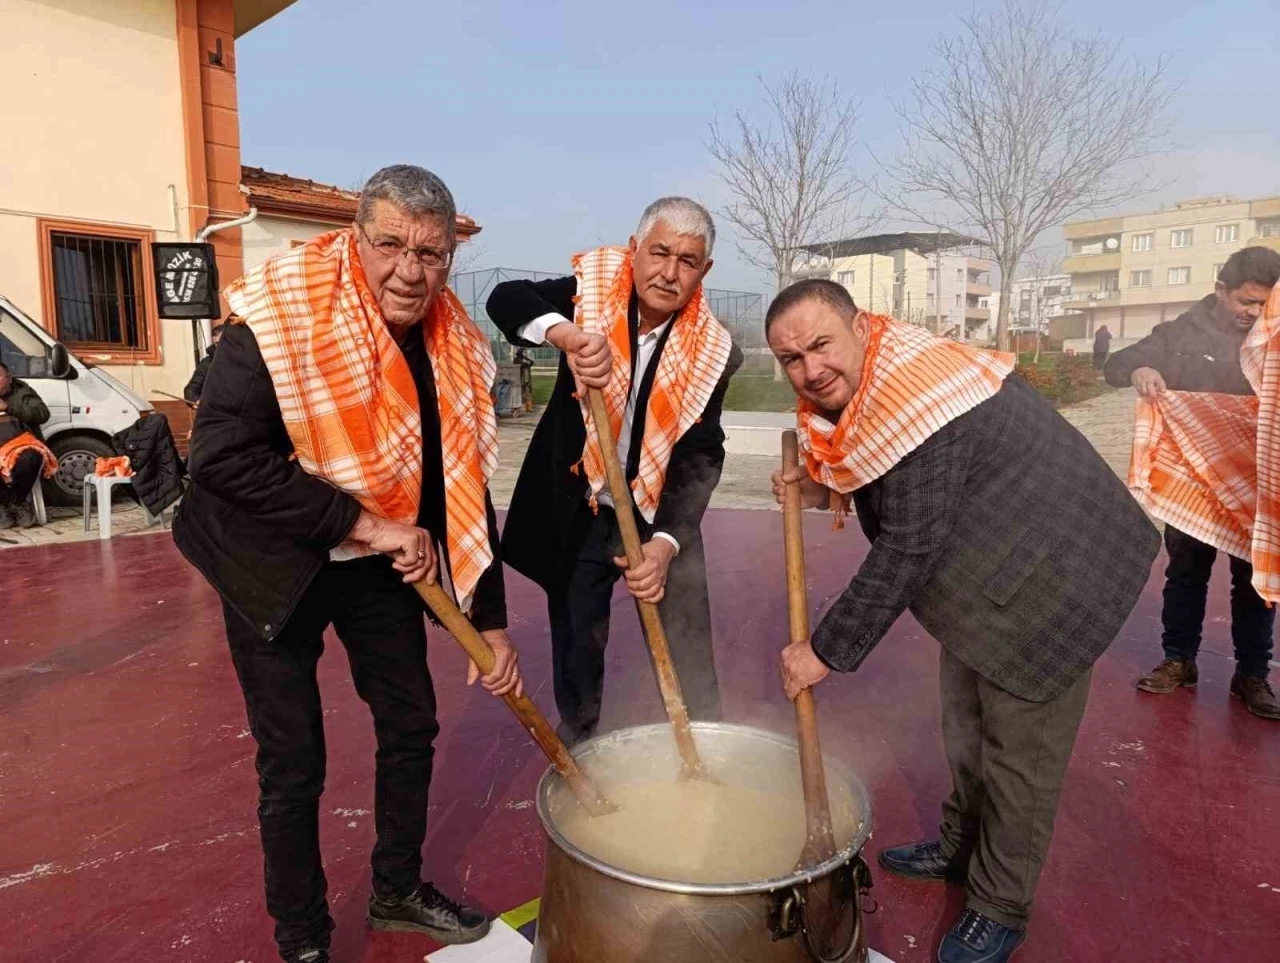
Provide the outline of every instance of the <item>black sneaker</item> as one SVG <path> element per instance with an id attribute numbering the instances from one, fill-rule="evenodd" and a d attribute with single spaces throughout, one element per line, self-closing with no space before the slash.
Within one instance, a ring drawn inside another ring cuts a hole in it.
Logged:
<path id="1" fill-rule="evenodd" d="M 448 899 L 431 882 L 424 882 L 411 896 L 399 901 L 385 901 L 372 894 L 369 904 L 368 918 L 374 930 L 415 932 L 422 933 L 442 944 L 465 944 L 481 940 L 489 931 L 491 922 L 483 913 Z"/>
<path id="2" fill-rule="evenodd" d="M 966 875 L 964 867 L 957 867 L 944 855 L 940 841 L 935 840 L 882 849 L 877 860 L 883 869 L 901 877 L 918 880 L 963 883 Z"/>
<path id="3" fill-rule="evenodd" d="M 281 953 L 282 959 L 287 963 L 330 963 L 330 956 L 328 947 L 309 947 Z"/>
<path id="4" fill-rule="evenodd" d="M 1011 929 L 973 910 L 967 910 L 963 917 L 944 937 L 939 947 L 937 958 L 938 963 L 1006 963 L 1026 937 L 1026 931 Z"/>

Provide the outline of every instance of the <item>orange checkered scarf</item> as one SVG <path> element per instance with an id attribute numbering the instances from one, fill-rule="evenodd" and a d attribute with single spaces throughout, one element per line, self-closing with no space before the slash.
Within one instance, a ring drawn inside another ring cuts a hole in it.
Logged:
<path id="1" fill-rule="evenodd" d="M 11 474 L 18 458 L 25 451 L 35 451 L 41 456 L 43 477 L 50 478 L 57 472 L 57 460 L 48 447 L 45 445 L 30 432 L 23 432 L 0 446 L 0 477 L 7 483 L 11 481 Z"/>
<path id="2" fill-rule="evenodd" d="M 273 382 L 285 425 L 302 468 L 355 497 L 372 514 L 404 524 L 416 524 L 422 485 L 422 436 L 418 396 L 412 373 L 369 290 L 355 248 L 354 230 L 345 229 L 324 234 L 257 267 L 224 292 L 233 311 L 253 332 Z M 462 609 L 468 610 L 477 581 L 493 561 L 486 514 L 486 486 L 497 465 L 497 428 L 490 390 L 497 369 L 488 342 L 451 291 L 444 288 L 421 326 L 435 379 L 443 449 L 448 569 Z M 367 548 L 347 543 L 334 553 L 336 558 L 369 553 Z"/>
<path id="3" fill-rule="evenodd" d="M 647 409 L 637 477 L 631 485 L 637 508 L 650 523 L 655 515 L 673 446 L 700 417 L 727 365 L 732 347 L 729 333 L 709 312 L 701 285 L 675 319 L 657 363 Z M 612 351 L 612 371 L 609 383 L 603 391 L 615 439 L 619 433 L 631 391 L 631 345 L 627 312 L 634 287 L 632 257 L 626 248 L 606 247 L 575 255 L 572 262 L 577 282 L 575 322 L 589 333 L 606 335 Z M 585 397 L 580 399 L 587 433 L 582 462 L 590 487 L 592 506 L 607 482 L 598 434 Z"/>
<path id="4" fill-rule="evenodd" d="M 947 424 L 994 396 L 1015 366 L 1014 355 L 977 349 L 932 335 L 921 328 L 884 316 L 867 315 L 871 330 L 858 389 L 834 426 L 816 406 L 801 398 L 797 407 L 798 439 L 810 476 L 836 493 L 846 494 L 877 480 Z"/>
<path id="5" fill-rule="evenodd" d="M 1169 391 L 1153 401 L 1139 398 L 1129 482 L 1136 497 L 1153 516 L 1220 550 L 1253 563 L 1253 586 L 1270 604 L 1280 600 L 1280 286 L 1276 287 L 1260 320 L 1251 329 L 1241 350 L 1241 364 L 1257 397 Z"/>

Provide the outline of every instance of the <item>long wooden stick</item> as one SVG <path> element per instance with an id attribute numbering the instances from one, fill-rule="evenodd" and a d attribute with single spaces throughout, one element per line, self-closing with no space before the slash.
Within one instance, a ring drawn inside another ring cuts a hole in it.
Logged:
<path id="1" fill-rule="evenodd" d="M 611 812 L 616 808 L 604 798 L 589 777 L 580 769 L 575 760 L 543 715 L 527 696 L 508 693 L 503 699 L 564 779 L 579 802 L 590 815 L 596 816 Z M 493 650 L 439 583 L 417 582 L 415 588 L 458 642 L 483 675 L 492 671 L 496 660 Z"/>
<path id="2" fill-rule="evenodd" d="M 672 726 L 686 776 L 701 774 L 703 770 L 691 733 L 688 714 L 671 657 L 668 643 L 656 604 L 637 600 L 636 605 L 655 668 L 662 698 Z M 617 453 L 616 444 L 604 397 L 599 389 L 589 388 L 589 405 L 599 438 L 609 487 L 627 559 L 632 569 L 638 568 L 644 560 L 640 537 L 633 513 L 631 496 Z"/>
<path id="3" fill-rule="evenodd" d="M 794 700 L 806 817 L 806 844 L 800 861 L 805 865 L 812 865 L 834 855 L 835 849 L 828 794 L 820 746 L 815 701 L 811 689 L 805 689 Z M 793 482 L 786 485 L 784 508 L 784 532 L 790 635 L 791 642 L 809 641 L 809 627 L 805 574 L 800 483 Z M 782 436 L 782 467 L 784 472 L 798 466 L 798 442 L 795 430 L 786 430 Z"/>

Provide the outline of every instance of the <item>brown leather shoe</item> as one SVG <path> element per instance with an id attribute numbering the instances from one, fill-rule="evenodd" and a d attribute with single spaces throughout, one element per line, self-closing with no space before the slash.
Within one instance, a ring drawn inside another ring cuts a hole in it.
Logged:
<path id="1" fill-rule="evenodd" d="M 1195 661 L 1166 659 L 1150 673 L 1137 680 L 1136 687 L 1140 690 L 1157 694 L 1167 694 L 1173 692 L 1180 687 L 1196 687 L 1198 680 L 1198 670 Z"/>
<path id="2" fill-rule="evenodd" d="M 1250 677 L 1235 675 L 1230 684 L 1231 695 L 1242 700 L 1250 713 L 1265 719 L 1280 720 L 1280 704 L 1277 700 L 1274 691 L 1266 679 L 1259 677 Z"/>

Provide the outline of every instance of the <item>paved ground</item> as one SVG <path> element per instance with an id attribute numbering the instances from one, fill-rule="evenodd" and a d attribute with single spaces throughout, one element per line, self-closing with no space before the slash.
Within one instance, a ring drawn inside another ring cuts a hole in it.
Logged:
<path id="1" fill-rule="evenodd" d="M 1136 395 L 1132 388 L 1107 393 L 1062 411 L 1063 415 L 1085 435 L 1113 469 L 1122 478 L 1127 478 L 1132 444 Z"/>
<path id="2" fill-rule="evenodd" d="M 252 741 L 222 632 L 220 601 L 163 536 L 50 546 L 21 553 L 23 564 L 7 568 L 0 653 L 0 959 L 17 963 L 82 960 L 97 963 L 267 963 L 274 958 L 261 890 Z M 1024 959 L 1029 963 L 1263 963 L 1275 960 L 1280 904 L 1280 726 L 1252 717 L 1226 692 L 1232 669 L 1225 566 L 1215 576 L 1198 688 L 1158 698 L 1134 691 L 1131 680 L 1158 657 L 1159 567 L 1126 628 L 1095 669 L 1090 702 L 1073 755 Z M 540 892 L 544 844 L 532 800 L 546 762 L 500 702 L 463 685 L 465 658 L 442 632 L 432 631 L 429 654 L 441 721 L 424 854 L 426 877 L 496 913 L 523 905 Z M 824 681 L 817 694 L 824 749 L 859 773 L 872 795 L 876 849 L 933 833 L 948 779 L 939 730 L 936 644 L 906 615 L 855 675 Z M 795 720 L 777 682 L 776 655 L 787 626 L 780 519 L 774 512 L 712 510 L 705 523 L 717 662 L 727 719 L 792 734 Z M 370 934 L 364 919 L 373 838 L 373 736 L 368 711 L 354 692 L 343 648 L 330 636 L 319 670 L 329 762 L 320 828 L 335 919 L 335 963 L 419 963 L 434 946 L 404 934 Z M 873 867 L 879 911 L 867 918 L 870 944 L 898 963 L 925 963 L 962 906 L 959 889 L 895 879 Z M 632 604 L 618 593 L 608 657 L 604 723 L 610 727 L 657 721 L 662 714 Z M 549 639 L 542 593 L 513 572 L 507 585 L 513 629 L 531 698 L 551 712 Z M 809 600 L 815 611 L 844 584 L 866 549 L 854 528 L 833 533 L 828 518 L 810 514 L 805 523 Z"/>

